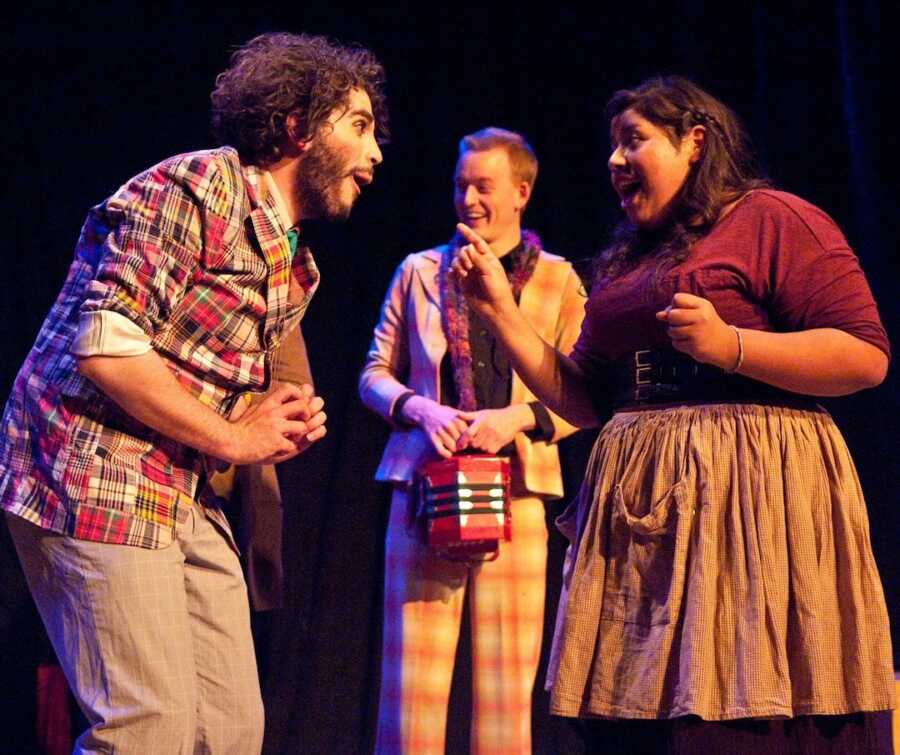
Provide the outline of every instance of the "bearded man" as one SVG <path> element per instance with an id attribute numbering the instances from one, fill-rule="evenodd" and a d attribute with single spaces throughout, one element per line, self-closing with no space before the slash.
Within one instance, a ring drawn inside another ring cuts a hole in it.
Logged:
<path id="1" fill-rule="evenodd" d="M 543 626 L 547 548 L 545 501 L 564 494 L 556 442 L 576 429 L 546 409 L 522 383 L 488 329 L 469 308 L 448 268 L 463 240 L 457 234 L 449 244 L 409 255 L 400 265 L 389 288 L 359 384 L 362 401 L 394 426 L 375 478 L 394 484 L 386 541 L 383 653 L 376 754 L 444 753 L 447 710 L 464 602 L 468 597 L 471 621 L 473 703 L 470 740 L 472 753 L 531 753 L 531 707 Z M 454 180 L 454 202 L 458 220 L 478 231 L 504 263 L 522 313 L 545 339 L 567 354 L 579 334 L 586 297 L 570 262 L 542 250 L 540 239 L 521 225 L 539 168 L 533 150 L 519 133 L 488 127 L 461 139 Z M 470 451 L 511 457 L 512 540 L 501 544 L 496 559 L 467 562 L 424 544 L 411 514 L 417 509 L 415 476 L 427 462 Z"/>
<path id="2" fill-rule="evenodd" d="M 382 158 L 375 135 L 385 128 L 383 68 L 368 50 L 338 46 L 321 37 L 266 33 L 236 51 L 212 94 L 213 126 L 222 148 L 172 157 L 134 178 L 88 214 L 65 284 L 17 378 L 3 417 L 6 433 L 0 441 L 0 500 L 32 593 L 67 678 L 90 725 L 75 745 L 78 752 L 259 752 L 262 740 L 263 712 L 250 631 L 246 589 L 229 527 L 205 483 L 216 459 L 237 464 L 272 463 L 294 457 L 325 434 L 323 404 L 308 386 L 282 385 L 251 405 L 244 397 L 269 390 L 275 353 L 296 329 L 319 281 L 311 250 L 303 244 L 299 224 L 309 218 L 345 219 Z"/>

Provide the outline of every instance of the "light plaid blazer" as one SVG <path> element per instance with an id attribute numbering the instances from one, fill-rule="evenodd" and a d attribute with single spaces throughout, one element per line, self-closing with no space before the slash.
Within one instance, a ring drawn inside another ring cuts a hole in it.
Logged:
<path id="1" fill-rule="evenodd" d="M 443 247 L 409 255 L 399 266 L 390 285 L 359 382 L 360 395 L 366 405 L 389 421 L 395 400 L 407 390 L 440 402 L 440 364 L 447 350 L 447 341 L 442 328 L 438 273 Z M 565 354 L 569 353 L 579 333 L 584 314 L 585 295 L 580 281 L 569 262 L 560 257 L 542 251 L 532 277 L 522 290 L 518 308 L 543 339 Z M 556 433 L 550 442 L 533 441 L 523 433 L 516 434 L 515 443 L 514 473 L 518 474 L 528 492 L 548 498 L 562 497 L 563 489 L 559 458 L 555 442 L 574 432 L 576 428 L 550 412 Z M 419 428 L 397 428 L 392 432 L 376 473 L 377 480 L 410 482 L 420 464 L 436 457 L 426 436 Z M 525 403 L 536 400 L 534 395 L 513 372 L 510 403 Z"/>
<path id="2" fill-rule="evenodd" d="M 71 351 L 81 313 L 108 309 L 126 316 L 148 334 L 153 347 L 181 383 L 195 398 L 226 416 L 241 393 L 266 390 L 270 381 L 270 357 L 284 336 L 297 325 L 319 278 L 309 249 L 298 249 L 292 261 L 289 241 L 257 167 L 241 165 L 235 150 L 227 148 L 172 157 L 129 181 L 116 194 L 89 212 L 65 284 L 16 380 L 3 416 L 4 434 L 0 441 L 0 506 L 46 529 L 83 539 L 156 548 L 172 542 L 177 506 L 194 500 L 203 469 L 199 453 L 156 432 L 129 417 L 80 373 Z M 298 284 L 288 300 L 292 275 Z M 221 512 L 211 512 L 226 527 Z"/>

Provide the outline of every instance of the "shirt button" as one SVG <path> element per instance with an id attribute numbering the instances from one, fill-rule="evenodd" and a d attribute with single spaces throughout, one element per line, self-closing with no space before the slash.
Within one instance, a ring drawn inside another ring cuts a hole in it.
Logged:
<path id="1" fill-rule="evenodd" d="M 477 366 L 481 368 L 485 367 L 485 363 L 481 361 L 477 361 Z"/>

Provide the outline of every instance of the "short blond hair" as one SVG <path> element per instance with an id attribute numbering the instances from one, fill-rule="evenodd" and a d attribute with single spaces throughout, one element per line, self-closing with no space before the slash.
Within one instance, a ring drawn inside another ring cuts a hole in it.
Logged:
<path id="1" fill-rule="evenodd" d="M 533 191 L 538 171 L 538 161 L 533 150 L 526 140 L 520 133 L 496 127 L 487 127 L 463 137 L 459 143 L 459 158 L 463 157 L 467 152 L 478 151 L 485 151 L 496 148 L 501 148 L 506 151 L 514 178 L 519 181 L 525 181 Z"/>

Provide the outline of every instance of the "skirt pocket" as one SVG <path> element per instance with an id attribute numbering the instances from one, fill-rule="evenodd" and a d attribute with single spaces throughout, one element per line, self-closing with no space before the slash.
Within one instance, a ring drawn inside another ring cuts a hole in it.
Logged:
<path id="1" fill-rule="evenodd" d="M 687 547 L 693 508 L 684 493 L 685 485 L 680 481 L 667 490 L 642 517 L 633 513 L 637 507 L 628 503 L 620 485 L 616 485 L 611 494 L 612 499 L 602 613 L 604 619 L 646 626 L 663 625 L 676 620 L 683 592 Z"/>

